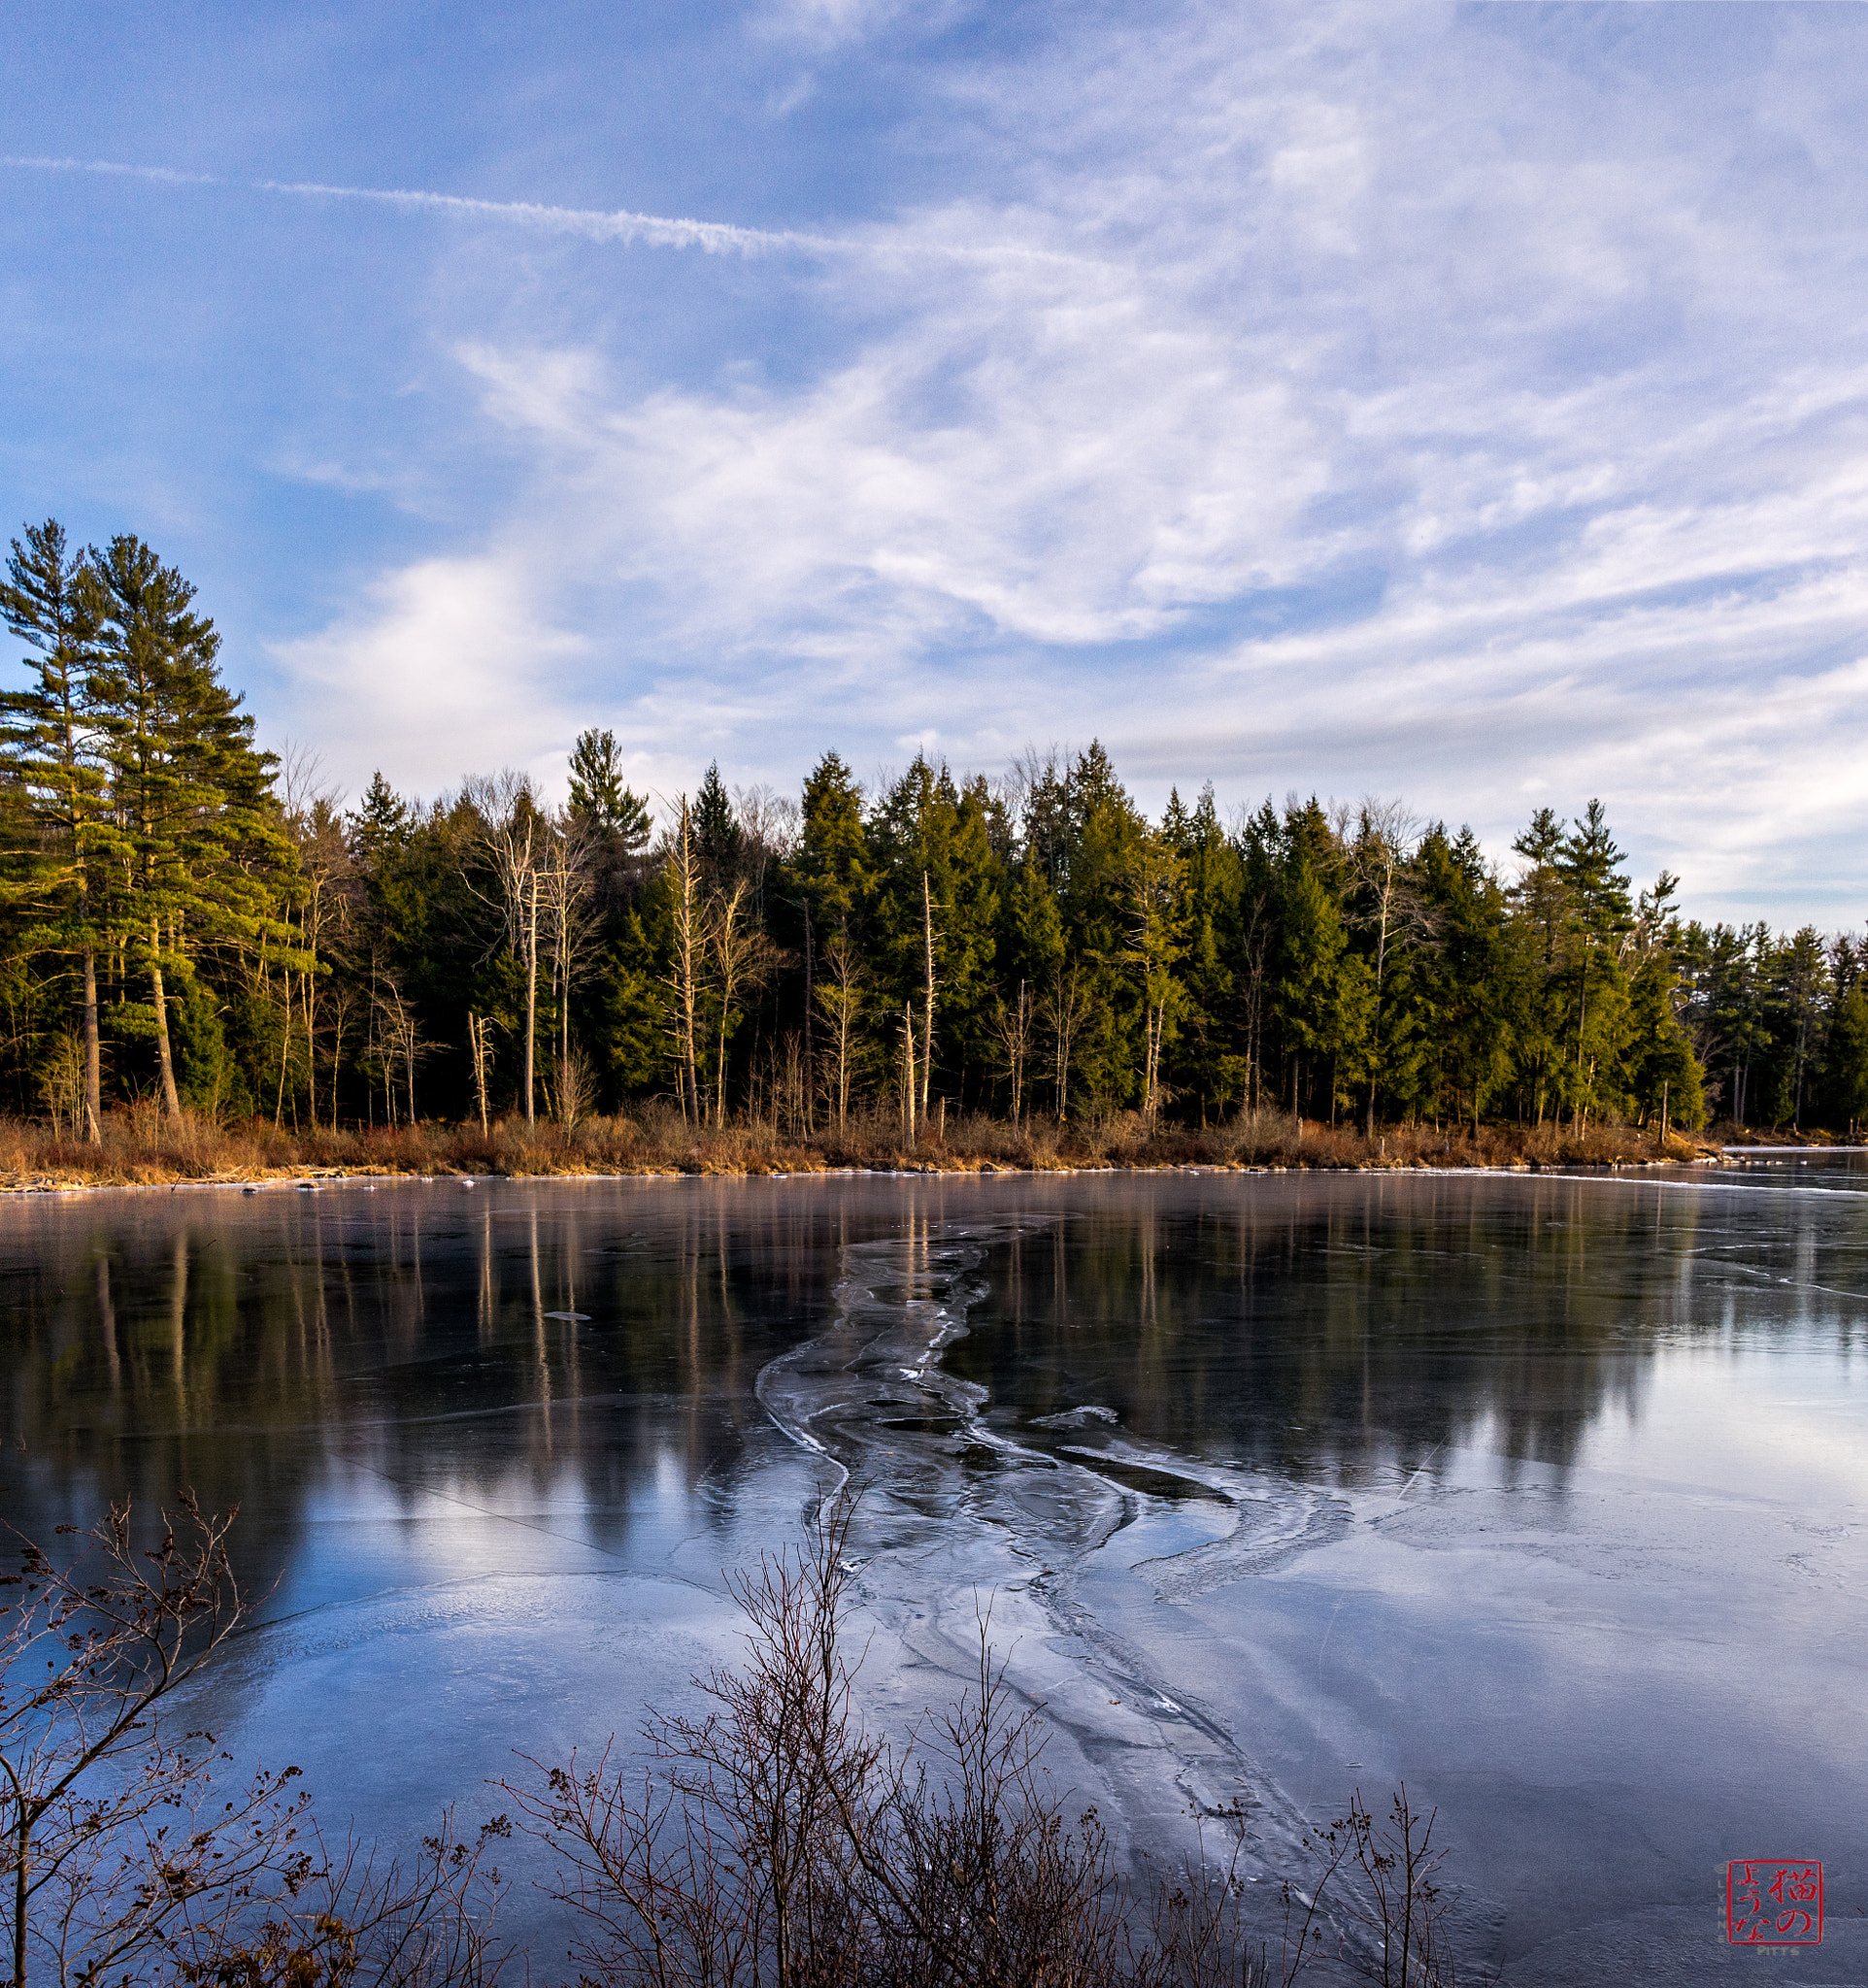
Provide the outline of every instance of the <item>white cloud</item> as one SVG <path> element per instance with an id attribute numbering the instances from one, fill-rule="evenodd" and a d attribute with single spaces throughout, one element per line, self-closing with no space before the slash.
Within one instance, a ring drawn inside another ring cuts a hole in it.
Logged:
<path id="1" fill-rule="evenodd" d="M 1768 57 L 1669 71 L 1674 17 L 1639 22 L 1652 60 L 1601 56 L 1584 22 L 1551 25 L 1527 11 L 1193 8 L 1117 30 L 1088 26 L 1041 58 L 953 71 L 933 132 L 951 157 L 951 187 L 885 225 L 841 232 L 861 253 L 757 269 L 813 326 L 819 362 L 779 385 L 723 325 L 712 382 L 635 383 L 594 327 L 560 310 L 518 336 L 457 345 L 485 409 L 530 464 L 517 509 L 486 526 L 484 550 L 393 578 L 356 624 L 285 653 L 292 668 L 341 666 L 381 700 L 381 659 L 471 650 L 470 697 L 420 751 L 484 763 L 477 725 L 535 738 L 626 713 L 646 759 L 683 781 L 716 753 L 735 773 L 788 781 L 832 743 L 862 764 L 904 739 L 937 736 L 960 758 L 1099 732 L 1149 791 L 1211 775 L 1235 791 L 1374 786 L 1474 820 L 1501 847 L 1531 791 L 1568 807 L 1600 792 L 1643 854 L 1685 871 L 1695 892 L 1794 909 L 1861 891 L 1862 866 L 1836 839 L 1868 828 L 1868 360 L 1857 324 L 1865 168 L 1839 137 L 1861 108 L 1854 17 L 1775 15 Z M 858 37 L 888 12 L 851 2 L 790 9 L 799 36 Z M 559 628 L 549 693 L 535 696 L 536 626 Z"/>
<path id="2" fill-rule="evenodd" d="M 522 564 L 509 557 L 432 558 L 400 570 L 378 584 L 355 616 L 318 634 L 276 646 L 273 658 L 294 686 L 286 730 L 317 741 L 322 760 L 354 791 L 380 766 L 398 786 L 431 794 L 457 784 L 464 774 L 504 766 L 530 767 L 561 748 L 568 712 L 560 691 L 568 668 L 588 654 L 586 638 L 552 627 Z"/>

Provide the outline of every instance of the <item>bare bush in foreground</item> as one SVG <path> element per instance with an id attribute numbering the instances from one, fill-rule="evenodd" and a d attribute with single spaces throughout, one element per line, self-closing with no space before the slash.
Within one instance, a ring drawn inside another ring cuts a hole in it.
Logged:
<path id="1" fill-rule="evenodd" d="M 746 1665 L 695 1680 L 709 1706 L 698 1716 L 651 1715 L 644 1729 L 649 1766 L 540 1764 L 542 1783 L 507 1787 L 526 1827 L 551 1846 L 560 1874 L 552 1894 L 575 1911 L 579 1930 L 571 1955 L 588 1988 L 1288 1988 L 1314 1959 L 1345 1960 L 1391 1988 L 1441 1988 L 1451 1981 L 1437 1945 L 1442 1905 L 1423 1827 L 1397 1794 L 1398 1842 L 1372 1828 L 1357 1797 L 1350 1817 L 1313 1839 L 1316 1867 L 1310 1888 L 1284 1887 L 1284 1938 L 1275 1963 L 1249 1923 L 1238 1836 L 1229 1859 L 1188 1858 L 1173 1877 L 1136 1888 L 1121 1878 L 1094 1809 L 1076 1816 L 1043 1772 L 1040 1710 L 1017 1706 L 982 1619 L 978 1675 L 956 1707 L 930 1715 L 899 1751 L 867 1730 L 854 1704 L 854 1668 L 843 1653 L 851 1505 L 833 1506 L 801 1553 L 770 1559 L 730 1584 L 748 1622 Z M 1336 1890 L 1344 1891 L 1328 1941 L 1324 1932 Z"/>
<path id="2" fill-rule="evenodd" d="M 1380 1826 L 1355 1795 L 1348 1817 L 1310 1839 L 1309 1885 L 1284 1885 L 1284 1934 L 1275 1961 L 1249 1907 L 1242 1811 L 1230 1812 L 1232 1854 L 1184 1858 L 1171 1878 L 1128 1883 L 1093 1807 L 1077 1815 L 1044 1772 L 1042 1708 L 1018 1705 L 981 1616 L 977 1672 L 965 1696 L 893 1746 L 864 1725 L 846 1647 L 851 1501 L 831 1506 L 803 1547 L 728 1580 L 748 1624 L 747 1661 L 698 1679 L 699 1711 L 649 1716 L 646 1773 L 612 1758 L 550 1765 L 512 1793 L 522 1826 L 554 1853 L 548 1893 L 572 1912 L 572 1961 L 586 1988 L 1287 1988 L 1314 1963 L 1393 1988 L 1454 1988 L 1433 1827 L 1400 1788 Z M 295 1769 L 256 1773 L 230 1795 L 214 1778 L 227 1757 L 205 1732 L 169 1736 L 166 1705 L 226 1640 L 244 1612 L 224 1545 L 231 1517 L 205 1516 L 188 1496 L 149 1551 L 133 1550 L 128 1508 L 116 1507 L 67 1565 L 23 1541 L 0 1637 L 0 1868 L 10 1906 L 13 1988 L 495 1988 L 512 1956 L 494 1938 L 503 1882 L 490 1851 L 512 1833 L 504 1815 L 465 1837 L 448 1815 L 412 1857 L 396 1860 L 351 1839 L 332 1850 L 312 1821 Z"/>
<path id="3" fill-rule="evenodd" d="M 164 1516 L 155 1545 L 137 1550 L 128 1505 L 115 1507 L 83 1541 L 68 1561 L 19 1539 L 17 1570 L 0 1576 L 0 1883 L 6 1897 L 11 1988 L 46 1981 L 61 1988 L 169 1982 L 250 1988 L 284 1982 L 294 1988 L 430 1988 L 489 1983 L 499 1965 L 489 1935 L 499 1874 L 483 1864 L 488 1840 L 506 1832 L 503 1819 L 462 1844 L 446 1822 L 407 1868 L 349 1841 L 333 1856 L 313 1825 L 297 1769 L 256 1770 L 230 1792 L 218 1773 L 231 1759 L 205 1730 L 171 1731 L 168 1706 L 237 1629 L 246 1611 L 225 1547 L 234 1513 L 208 1515 L 183 1492 L 177 1523 Z"/>

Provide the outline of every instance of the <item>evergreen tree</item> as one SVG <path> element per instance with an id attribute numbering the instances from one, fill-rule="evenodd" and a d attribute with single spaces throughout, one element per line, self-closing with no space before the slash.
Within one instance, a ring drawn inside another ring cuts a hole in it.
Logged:
<path id="1" fill-rule="evenodd" d="M 29 922 L 18 936 L 23 947 L 77 957 L 82 973 L 84 1133 L 91 1143 L 101 1141 L 101 1065 L 95 953 L 103 941 L 94 873 L 106 799 L 106 772 L 99 760 L 90 673 L 99 626 L 98 590 L 55 519 L 12 542 L 7 582 L 0 589 L 0 617 L 33 651 L 25 660 L 34 679 L 28 688 L 0 695 L 0 750 L 17 792 L 23 797 L 33 829 L 25 876 L 16 884 Z"/>
<path id="2" fill-rule="evenodd" d="M 1566 978 L 1571 991 L 1570 1101 L 1579 1120 L 1607 1102 L 1598 1085 L 1598 1073 L 1611 1066 L 1625 1014 L 1628 988 L 1621 950 L 1634 921 L 1622 853 L 1610 835 L 1601 802 L 1593 799 L 1563 839 L 1555 865 L 1567 895 L 1570 969 Z"/>
<path id="3" fill-rule="evenodd" d="M 1774 1104 L 1774 1122 L 1801 1129 L 1807 1082 L 1821 1040 L 1821 1019 L 1828 993 L 1828 964 L 1820 939 L 1813 927 L 1805 926 L 1777 951 L 1770 977 L 1769 1001 L 1782 1047 Z"/>
<path id="4" fill-rule="evenodd" d="M 1363 1049 L 1372 1008 L 1373 978 L 1365 963 L 1350 954 L 1344 911 L 1342 851 L 1320 806 L 1314 798 L 1307 804 L 1289 806 L 1281 828 L 1282 857 L 1272 1003 L 1287 1066 L 1290 1109 L 1295 1114 L 1314 1094 L 1319 1075 L 1325 1078 L 1324 1100 L 1333 1113 L 1344 1058 L 1353 1063 Z"/>
<path id="5" fill-rule="evenodd" d="M 1829 1031 L 1825 1061 L 1825 1075 L 1833 1121 L 1844 1125 L 1852 1140 L 1868 1120 L 1868 986 L 1858 977 L 1838 1002 Z"/>
<path id="6" fill-rule="evenodd" d="M 874 883 L 874 870 L 863 815 L 862 789 L 835 751 L 826 753 L 804 783 L 799 840 L 793 860 L 794 880 L 809 904 L 821 941 L 834 931 L 851 939 L 859 935 Z"/>
<path id="7" fill-rule="evenodd" d="M 1226 955 L 1228 936 L 1237 926 L 1243 879 L 1240 855 L 1220 826 L 1212 781 L 1208 781 L 1192 810 L 1186 810 L 1174 789 L 1163 816 L 1161 834 L 1178 858 L 1182 886 L 1182 961 L 1176 972 L 1179 989 L 1178 1046 L 1170 1066 L 1176 1089 L 1194 1097 L 1201 1123 L 1247 1090 L 1248 1062 L 1233 1045 L 1237 990 Z"/>
<path id="8" fill-rule="evenodd" d="M 380 769 L 374 772 L 358 808 L 350 818 L 352 838 L 358 858 L 368 868 L 374 868 L 389 852 L 406 845 L 411 830 L 411 811 L 407 803 L 392 789 Z"/>
<path id="9" fill-rule="evenodd" d="M 711 763 L 690 810 L 690 831 L 697 856 L 708 876 L 717 880 L 732 876 L 737 869 L 744 843 L 744 832 L 716 762 Z"/>
<path id="10" fill-rule="evenodd" d="M 647 801 L 630 790 L 622 779 L 620 751 L 613 730 L 587 729 L 579 734 L 569 762 L 568 806 L 570 813 L 599 837 L 615 840 L 624 854 L 635 855 L 647 846 L 652 829 Z"/>
<path id="11" fill-rule="evenodd" d="M 1512 845 L 1526 865 L 1512 894 L 1517 916 L 1514 935 L 1523 954 L 1523 993 L 1518 1030 L 1519 1056 L 1530 1091 L 1531 1115 L 1539 1126 L 1559 1093 L 1566 1002 L 1563 979 L 1568 957 L 1568 893 L 1561 866 L 1565 836 L 1561 819 L 1549 807 L 1537 810 L 1527 829 Z"/>
<path id="12" fill-rule="evenodd" d="M 1517 1033 L 1530 980 L 1521 971 L 1523 956 L 1511 945 L 1506 892 L 1486 867 L 1475 835 L 1468 826 L 1450 839 L 1443 824 L 1435 824 L 1422 839 L 1413 864 L 1421 897 L 1432 920 L 1436 943 L 1418 969 L 1422 1014 L 1431 1045 L 1437 1103 L 1477 1129 L 1486 1107 L 1507 1090 L 1518 1058 Z"/>
<path id="13" fill-rule="evenodd" d="M 1149 826 L 1120 783 L 1103 746 L 1094 741 L 1070 765 L 1065 783 L 1065 879 L 1061 903 L 1068 956 L 1080 976 L 1083 1019 L 1075 1056 L 1086 1090 L 1095 1103 L 1106 1108 L 1139 1102 L 1146 1064 L 1146 976 L 1139 982 L 1135 968 L 1133 927 L 1137 879 L 1147 866 L 1142 846 Z"/>
<path id="14" fill-rule="evenodd" d="M 205 944 L 270 947 L 282 962 L 301 971 L 312 967 L 278 910 L 294 885 L 295 856 L 271 787 L 277 760 L 253 747 L 251 720 L 220 680 L 216 664 L 219 641 L 211 621 L 193 611 L 194 588 L 138 539 L 123 534 L 87 557 L 97 587 L 100 628 L 88 690 L 113 794 L 112 821 L 97 841 L 113 875 L 108 912 L 116 939 L 146 975 L 163 1105 L 173 1116 L 181 1111 L 167 1007 L 167 980 L 191 972 L 191 955 Z"/>

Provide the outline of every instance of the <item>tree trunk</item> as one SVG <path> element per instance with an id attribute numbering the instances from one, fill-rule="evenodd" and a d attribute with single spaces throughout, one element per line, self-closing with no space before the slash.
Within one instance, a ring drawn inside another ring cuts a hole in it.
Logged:
<path id="1" fill-rule="evenodd" d="M 688 803 L 682 799 L 677 942 L 677 990 L 681 1011 L 684 1123 L 691 1111 L 693 1125 L 697 1130 L 702 1122 L 702 1104 L 699 1090 L 695 1045 L 696 966 L 694 956 L 696 944 L 693 869 Z"/>
<path id="2" fill-rule="evenodd" d="M 815 967 L 813 935 L 808 899 L 803 907 L 805 948 L 804 1068 L 804 1116 L 807 1136 L 815 1133 L 815 1064 L 813 1027 L 815 1001 Z"/>
<path id="3" fill-rule="evenodd" d="M 528 1126 L 534 1122 L 534 1083 L 538 944 L 537 940 L 538 879 L 535 872 L 531 878 L 526 951 L 526 1029 L 522 1072 L 523 1107 Z"/>
<path id="4" fill-rule="evenodd" d="M 924 1024 L 923 1030 L 920 1103 L 920 1116 L 924 1122 L 927 1114 L 931 1075 L 932 1031 L 935 996 L 935 979 L 931 918 L 931 901 L 928 873 L 923 870 L 925 962 Z"/>
<path id="5" fill-rule="evenodd" d="M 172 1119 L 180 1119 L 181 1108 L 174 1076 L 170 1038 L 167 1021 L 164 982 L 156 947 L 159 943 L 159 932 L 156 921 L 152 917 L 150 977 L 152 1004 L 155 1017 L 158 1059 L 164 1110 Z"/>
<path id="6" fill-rule="evenodd" d="M 308 1116 L 311 1127 L 315 1132 L 317 1125 L 316 1103 L 316 1058 L 314 1003 L 315 999 L 315 982 L 309 973 L 302 977 L 305 990 L 305 1013 L 308 1053 Z"/>
<path id="7" fill-rule="evenodd" d="M 94 950 L 87 945 L 83 952 L 83 1027 L 85 1065 L 84 1085 L 85 1136 L 91 1144 L 101 1144 L 101 1061 Z"/>

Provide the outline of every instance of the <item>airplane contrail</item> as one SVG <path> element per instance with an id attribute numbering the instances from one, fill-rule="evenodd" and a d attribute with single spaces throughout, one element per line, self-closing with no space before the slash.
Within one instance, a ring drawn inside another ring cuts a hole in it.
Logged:
<path id="1" fill-rule="evenodd" d="M 533 202 L 485 200 L 417 189 L 377 188 L 270 180 L 227 181 L 217 176 L 103 160 L 0 154 L 0 165 L 20 169 L 123 177 L 178 185 L 226 185 L 276 195 L 355 201 L 503 221 L 541 231 L 595 241 L 675 248 L 697 248 L 706 252 L 751 254 L 787 250 L 815 252 L 850 251 L 863 245 L 821 235 L 791 230 L 766 230 L 728 223 L 618 211 L 574 209 Z"/>
<path id="2" fill-rule="evenodd" d="M 943 261 L 1057 265 L 1082 269 L 1099 265 L 1095 257 L 1017 244 L 908 241 L 897 238 L 859 240 L 795 230 L 768 230 L 731 223 L 617 211 L 571 208 L 525 201 L 496 201 L 417 189 L 376 188 L 305 182 L 231 179 L 163 167 L 56 156 L 0 155 L 0 168 L 119 177 L 174 185 L 218 186 L 291 198 L 340 200 L 504 222 L 538 231 L 598 242 L 679 248 L 747 256 L 781 253 L 926 256 Z"/>
<path id="3" fill-rule="evenodd" d="M 544 231 L 592 240 L 750 254 L 793 248 L 818 252 L 855 249 L 860 244 L 793 230 L 773 231 L 685 217 L 669 217 L 623 211 L 581 210 L 529 202 L 493 201 L 420 190 L 360 188 L 319 183 L 260 181 L 250 182 L 255 190 L 284 195 L 353 200 L 507 221 Z"/>
<path id="4" fill-rule="evenodd" d="M 78 172 L 142 179 L 173 184 L 221 184 L 214 176 L 161 167 L 141 166 L 108 161 L 40 156 L 0 155 L 0 165 L 44 171 Z"/>

